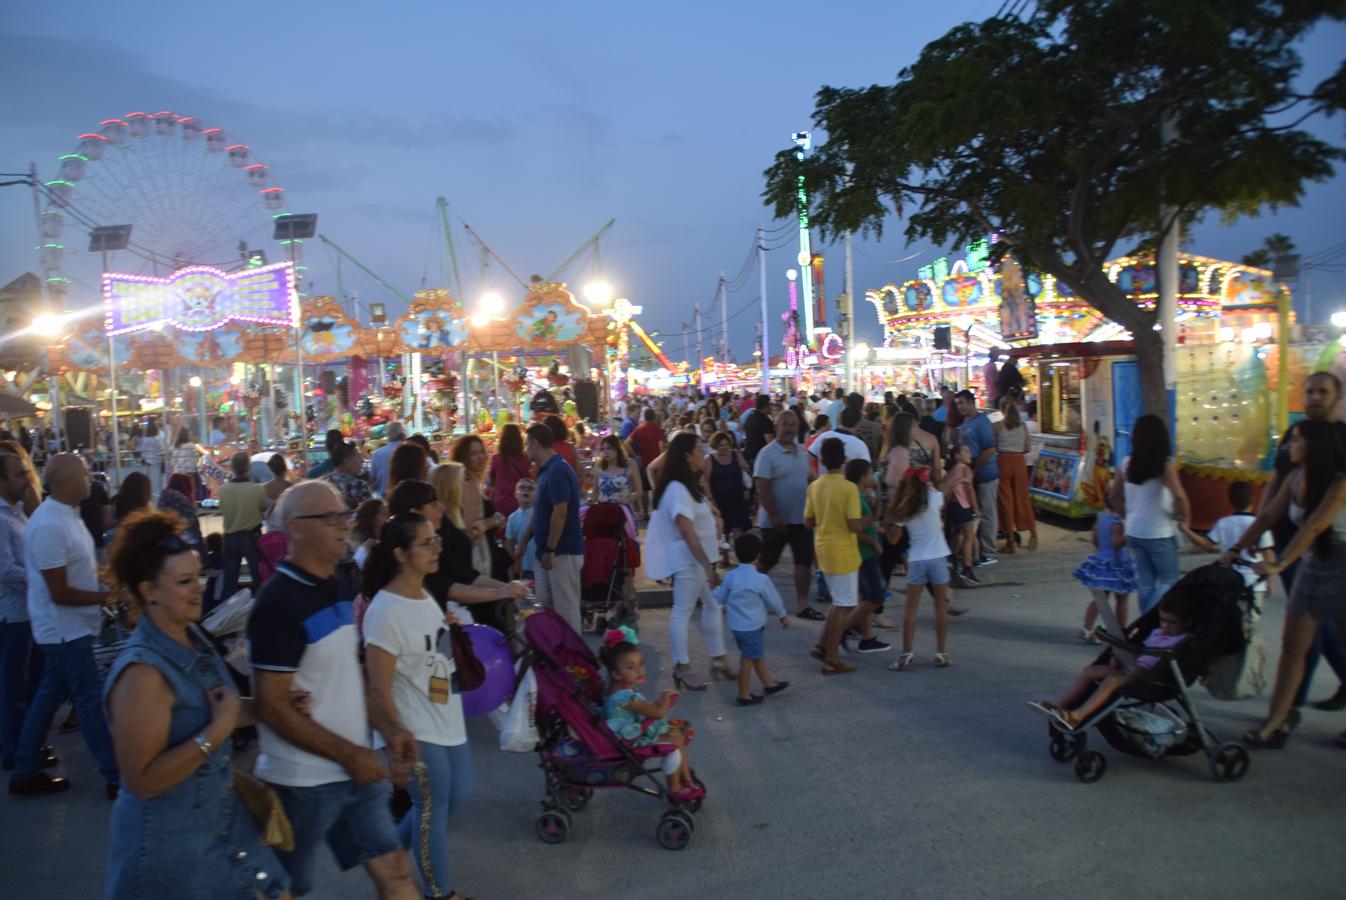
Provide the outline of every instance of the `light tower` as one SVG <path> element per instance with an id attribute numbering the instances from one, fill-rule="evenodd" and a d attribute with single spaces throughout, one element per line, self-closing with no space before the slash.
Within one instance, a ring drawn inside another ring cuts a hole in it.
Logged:
<path id="1" fill-rule="evenodd" d="M 802 330 L 802 340 L 804 345 L 811 348 L 813 344 L 814 314 L 814 307 L 812 277 L 812 255 L 808 213 L 808 203 L 804 177 L 801 171 L 797 180 L 797 211 L 799 222 L 799 232 L 800 246 L 797 260 L 799 268 L 799 278 L 804 314 L 804 326 Z M 795 152 L 796 159 L 802 163 L 811 147 L 811 133 L 806 131 L 792 133 L 792 138 L 797 148 Z"/>

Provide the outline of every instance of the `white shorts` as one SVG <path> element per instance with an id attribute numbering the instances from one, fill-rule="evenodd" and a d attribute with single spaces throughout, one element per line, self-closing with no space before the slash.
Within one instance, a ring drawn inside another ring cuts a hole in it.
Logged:
<path id="1" fill-rule="evenodd" d="M 859 592 L 859 570 L 842 574 L 822 573 L 830 595 L 832 605 L 840 607 L 857 607 Z"/>

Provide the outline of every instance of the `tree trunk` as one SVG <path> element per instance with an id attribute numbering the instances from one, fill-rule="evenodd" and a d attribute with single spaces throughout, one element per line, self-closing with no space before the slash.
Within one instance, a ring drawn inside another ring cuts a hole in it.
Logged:
<path id="1" fill-rule="evenodd" d="M 1163 368 L 1163 345 L 1160 333 L 1148 328 L 1133 332 L 1133 344 L 1138 364 L 1143 408 L 1145 413 L 1159 415 L 1167 424 L 1168 420 L 1168 403 Z"/>

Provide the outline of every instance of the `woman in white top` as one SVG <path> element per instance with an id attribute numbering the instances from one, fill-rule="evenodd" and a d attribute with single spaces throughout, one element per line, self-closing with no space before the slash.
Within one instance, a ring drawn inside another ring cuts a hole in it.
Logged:
<path id="1" fill-rule="evenodd" d="M 1018 408 L 1013 397 L 1007 396 L 1000 399 L 999 406 L 1003 419 L 995 428 L 997 444 L 997 462 L 1000 474 L 997 499 L 998 530 L 1006 534 L 1007 540 L 1004 553 L 1016 553 L 1020 531 L 1030 531 L 1030 538 L 1026 549 L 1035 550 L 1038 545 L 1038 535 L 1029 490 L 1029 476 L 1025 458 L 1032 445 L 1028 429 L 1020 417 Z"/>
<path id="2" fill-rule="evenodd" d="M 1133 426 L 1131 455 L 1123 462 L 1122 477 L 1114 480 L 1110 496 L 1113 510 L 1124 517 L 1127 546 L 1131 551 L 1136 572 L 1140 613 L 1148 612 L 1178 579 L 1178 524 L 1188 522 L 1188 500 L 1178 478 L 1167 426 L 1158 416 L 1146 414 L 1138 418 Z"/>
<path id="3" fill-rule="evenodd" d="M 713 566 L 719 543 L 714 515 L 701 476 L 706 463 L 697 435 L 682 431 L 674 436 L 664 456 L 652 498 L 654 509 L 647 535 L 644 564 L 646 575 L 655 580 L 673 577 L 673 607 L 669 622 L 670 645 L 675 665 L 673 676 L 676 685 L 689 690 L 706 690 L 707 684 L 692 677 L 687 638 L 689 621 L 698 600 L 704 605 L 700 625 L 707 641 L 712 676 L 730 679 L 738 677 L 726 665 L 721 607 L 710 591 L 720 582 Z"/>
<path id="4" fill-rule="evenodd" d="M 398 825 L 402 844 L 411 847 L 426 897 L 458 898 L 448 863 L 448 822 L 451 814 L 462 807 L 473 790 L 473 770 L 460 695 L 454 681 L 455 665 L 445 637 L 448 626 L 458 621 L 452 612 L 444 613 L 425 590 L 422 581 L 439 567 L 440 539 L 429 522 L 420 516 L 406 514 L 388 519 L 364 569 L 362 592 L 373 598 L 364 619 L 363 628 L 371 721 L 387 722 L 378 730 L 387 737 L 391 766 L 410 766 L 419 759 L 425 769 L 407 784 L 413 805 Z"/>

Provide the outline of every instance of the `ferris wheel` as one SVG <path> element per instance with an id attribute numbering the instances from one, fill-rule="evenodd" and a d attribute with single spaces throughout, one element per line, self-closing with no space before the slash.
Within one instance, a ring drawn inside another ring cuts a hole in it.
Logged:
<path id="1" fill-rule="evenodd" d="M 274 217 L 288 212 L 285 190 L 274 182 L 269 167 L 255 158 L 250 147 L 207 121 L 165 110 L 156 113 L 136 112 L 101 121 L 97 129 L 80 135 L 72 151 L 60 156 L 57 177 L 43 184 L 44 209 L 40 216 L 41 262 L 48 291 L 59 298 L 68 293 L 76 263 L 70 256 L 85 249 L 82 234 L 97 226 L 131 224 L 129 252 L 136 257 L 142 274 L 165 274 L 188 265 L 210 265 L 230 270 L 244 264 L 240 251 L 247 245 L 271 239 Z"/>

